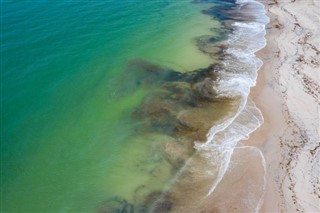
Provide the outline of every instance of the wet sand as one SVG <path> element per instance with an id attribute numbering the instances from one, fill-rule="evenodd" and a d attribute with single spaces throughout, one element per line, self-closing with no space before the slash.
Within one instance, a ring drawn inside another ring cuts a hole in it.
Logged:
<path id="1" fill-rule="evenodd" d="M 320 189 L 319 178 L 320 164 L 319 123 L 320 87 L 319 83 L 320 51 L 319 35 L 320 31 L 319 14 L 320 2 L 315 0 L 295 1 L 274 1 L 261 1 L 266 7 L 270 21 L 267 27 L 267 46 L 258 53 L 258 57 L 263 60 L 264 64 L 260 70 L 256 86 L 251 90 L 251 97 L 262 112 L 265 120 L 261 128 L 254 132 L 247 141 L 243 141 L 243 144 L 256 146 L 262 151 L 266 159 L 267 173 L 267 181 L 265 197 L 260 212 L 320 212 Z"/>

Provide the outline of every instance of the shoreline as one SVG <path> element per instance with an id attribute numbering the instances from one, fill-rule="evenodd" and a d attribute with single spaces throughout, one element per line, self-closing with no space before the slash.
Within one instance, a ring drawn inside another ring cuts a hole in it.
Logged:
<path id="1" fill-rule="evenodd" d="M 294 1 L 284 3 L 259 0 L 265 5 L 270 21 L 267 27 L 267 46 L 258 52 L 257 56 L 263 61 L 263 65 L 258 72 L 257 85 L 250 91 L 250 97 L 261 111 L 265 121 L 261 127 L 251 134 L 248 140 L 241 142 L 245 145 L 256 146 L 263 152 L 267 166 L 267 184 L 264 202 L 259 212 L 320 212 L 320 187 L 317 172 L 319 172 L 319 127 L 319 98 L 320 94 L 319 73 L 319 47 L 316 41 L 319 37 L 319 15 L 316 10 L 320 3 L 312 0 L 303 3 Z M 303 14 L 307 8 L 309 14 Z"/>

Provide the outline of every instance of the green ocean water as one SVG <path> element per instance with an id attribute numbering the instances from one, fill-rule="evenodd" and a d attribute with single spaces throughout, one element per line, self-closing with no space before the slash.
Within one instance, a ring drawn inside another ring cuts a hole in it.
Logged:
<path id="1" fill-rule="evenodd" d="M 119 196 L 132 201 L 135 188 L 142 184 L 151 190 L 161 191 L 174 175 L 168 166 L 163 162 L 154 174 L 149 171 L 159 160 L 156 149 L 163 141 L 171 140 L 162 135 L 149 135 L 143 137 L 136 133 L 137 122 L 132 119 L 131 113 L 152 90 L 136 87 L 130 87 L 130 79 L 123 80 L 130 70 L 130 60 L 141 59 L 178 71 L 183 72 L 206 67 L 215 61 L 198 50 L 195 40 L 198 36 L 216 35 L 212 28 L 219 30 L 219 24 L 200 12 L 207 4 L 193 4 L 188 0 L 182 1 L 149 1 L 135 0 L 123 1 L 110 0 L 100 1 L 1 1 L 1 212 L 94 212 L 99 204 L 111 197 Z"/>

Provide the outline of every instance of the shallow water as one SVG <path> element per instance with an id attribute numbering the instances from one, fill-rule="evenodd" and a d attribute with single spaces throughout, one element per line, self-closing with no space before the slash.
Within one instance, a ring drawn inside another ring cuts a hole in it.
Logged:
<path id="1" fill-rule="evenodd" d="M 148 2 L 136 0 L 134 1 L 78 2 L 2 2 L 2 40 L 1 45 L 2 57 L 2 132 L 1 141 L 2 183 L 3 210 L 12 212 L 39 211 L 92 211 L 103 201 L 118 194 L 129 200 L 134 188 L 150 179 L 148 173 L 138 171 L 134 165 L 142 159 L 147 158 L 150 141 L 136 133 L 137 121 L 132 120 L 131 114 L 145 96 L 150 93 L 150 88 L 131 87 L 127 85 L 138 79 L 123 78 L 132 70 L 128 61 L 140 58 L 182 72 L 204 67 L 214 62 L 212 58 L 200 52 L 196 45 L 195 37 L 205 35 L 213 35 L 218 32 L 209 31 L 211 27 L 219 28 L 219 23 L 200 13 L 204 6 L 192 4 L 188 1 L 171 2 L 167 1 Z M 171 174 L 165 167 L 162 172 L 164 177 L 154 187 L 160 191 Z"/>
<path id="2" fill-rule="evenodd" d="M 261 124 L 260 116 L 254 105 L 250 105 L 254 111 L 246 109 L 248 90 L 254 85 L 259 62 L 252 54 L 264 44 L 262 40 L 253 44 L 242 38 L 241 29 L 252 29 L 237 22 L 232 25 L 233 30 L 222 21 L 230 19 L 225 13 L 220 16 L 213 15 L 212 8 L 231 8 L 235 6 L 235 2 L 208 1 L 211 3 L 196 4 L 189 1 L 109 1 L 103 2 L 2 2 L 1 53 L 3 57 L 1 77 L 2 90 L 1 143 L 1 179 L 2 211 L 7 212 L 112 212 L 140 212 L 177 211 L 183 202 L 174 196 L 186 190 L 180 185 L 191 180 L 181 178 L 192 168 L 201 168 L 200 174 L 205 174 L 206 184 L 196 199 L 202 200 L 205 195 L 214 191 L 226 172 L 234 149 L 238 141 L 247 135 Z M 248 114 L 258 118 L 240 120 Z M 263 37 L 263 30 L 251 38 Z"/>

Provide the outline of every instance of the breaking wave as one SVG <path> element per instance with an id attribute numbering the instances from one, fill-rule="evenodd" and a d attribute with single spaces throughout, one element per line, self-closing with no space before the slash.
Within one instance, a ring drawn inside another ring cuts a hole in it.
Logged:
<path id="1" fill-rule="evenodd" d="M 217 177 L 213 183 L 208 195 L 212 193 L 222 179 L 228 167 L 234 149 L 239 141 L 248 139 L 250 133 L 256 130 L 263 122 L 263 118 L 260 111 L 253 102 L 248 99 L 250 88 L 256 85 L 257 72 L 262 65 L 262 61 L 255 56 L 255 52 L 265 47 L 266 43 L 265 37 L 265 26 L 269 21 L 268 17 L 264 14 L 264 10 L 250 11 L 258 19 L 248 22 L 233 22 L 234 31 L 230 35 L 226 42 L 228 48 L 225 51 L 226 55 L 220 72 L 220 76 L 215 85 L 216 89 L 220 96 L 236 96 L 240 97 L 240 103 L 236 113 L 219 124 L 211 128 L 207 136 L 207 140 L 205 144 L 200 143 L 196 143 L 195 147 L 198 151 L 203 152 L 205 157 L 209 159 L 214 164 L 219 167 Z M 256 8 L 265 8 L 262 4 L 255 1 L 247 0 L 236 1 L 241 7 L 249 2 Z"/>
<path id="2" fill-rule="evenodd" d="M 228 25 L 232 28 L 231 32 L 223 43 L 224 48 L 222 62 L 219 66 L 214 68 L 219 74 L 217 78 L 213 80 L 213 87 L 219 98 L 231 98 L 235 100 L 236 109 L 227 116 L 215 123 L 207 134 L 207 139 L 205 143 L 201 142 L 195 142 L 196 153 L 187 162 L 176 178 L 171 195 L 174 199 L 178 199 L 181 195 L 185 201 L 176 201 L 177 206 L 172 212 L 206 212 L 210 209 L 228 210 L 233 205 L 220 204 L 228 202 L 227 199 L 220 203 L 217 199 L 222 194 L 221 190 L 216 191 L 222 181 L 226 178 L 226 174 L 235 178 L 240 178 L 234 173 L 229 170 L 241 170 L 238 164 L 245 165 L 240 163 L 243 159 L 248 157 L 246 162 L 248 167 L 259 167 L 261 176 L 254 174 L 253 168 L 248 168 L 253 175 L 248 183 L 244 188 L 240 188 L 241 192 L 247 190 L 247 194 L 241 195 L 242 203 L 234 204 L 244 212 L 258 212 L 262 204 L 265 188 L 265 179 L 266 167 L 264 158 L 262 153 L 257 147 L 243 146 L 238 144 L 241 140 L 245 140 L 249 138 L 249 134 L 261 126 L 264 120 L 260 111 L 249 97 L 251 87 L 256 86 L 257 73 L 262 65 L 262 61 L 256 57 L 255 53 L 266 46 L 266 41 L 265 36 L 266 32 L 265 27 L 269 20 L 265 13 L 264 5 L 253 0 L 236 0 L 237 10 L 237 15 L 243 15 L 241 20 L 228 20 Z M 242 157 L 244 152 L 247 156 L 237 161 L 231 159 L 238 158 L 234 154 L 237 149 L 241 149 Z M 249 156 L 251 156 L 254 163 L 250 163 Z M 226 198 L 233 202 L 235 201 L 228 197 L 230 192 Z M 192 189 L 192 194 L 185 195 L 191 191 Z M 214 196 L 216 200 L 211 200 Z"/>

